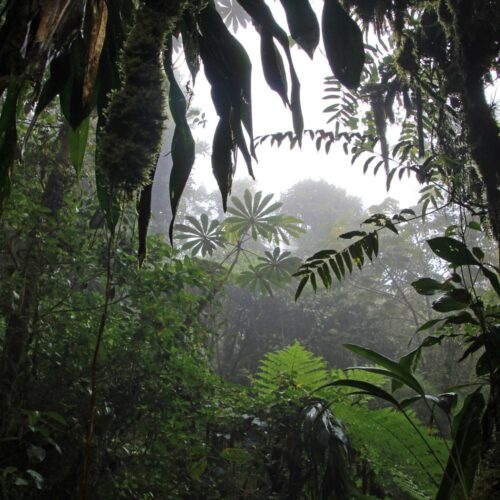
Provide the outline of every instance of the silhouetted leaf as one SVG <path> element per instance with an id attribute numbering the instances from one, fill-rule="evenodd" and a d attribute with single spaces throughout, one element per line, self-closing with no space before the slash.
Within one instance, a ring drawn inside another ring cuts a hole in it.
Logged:
<path id="1" fill-rule="evenodd" d="M 137 206 L 138 218 L 138 241 L 139 245 L 138 250 L 138 265 L 141 267 L 147 255 L 147 233 L 151 215 L 151 201 L 154 173 L 151 174 L 151 182 L 141 190 Z"/>
<path id="2" fill-rule="evenodd" d="M 309 275 L 305 275 L 301 280 L 295 294 L 295 301 L 297 301 L 300 296 L 301 295 L 303 290 L 309 279 Z"/>
<path id="3" fill-rule="evenodd" d="M 456 266 L 463 265 L 479 265 L 479 263 L 469 250 L 462 242 L 449 237 L 437 237 L 427 240 L 427 241 L 433 252 L 439 257 Z"/>
<path id="4" fill-rule="evenodd" d="M 449 312 L 464 309 L 468 307 L 468 303 L 457 300 L 452 297 L 448 295 L 444 295 L 436 300 L 432 304 L 432 308 L 439 312 Z"/>
<path id="5" fill-rule="evenodd" d="M 356 89 L 360 83 L 361 75 L 365 60 L 364 48 L 362 32 L 358 26 L 344 9 L 338 0 L 325 0 L 322 17 L 322 30 L 325 49 L 328 61 L 335 77 L 344 85 L 349 88 Z"/>
<path id="6" fill-rule="evenodd" d="M 266 28 L 262 28 L 261 35 L 261 54 L 264 76 L 269 86 L 280 95 L 285 105 L 289 105 L 288 94 L 287 96 L 288 88 L 285 70 L 282 58 L 274 42 L 272 35 Z"/>
<path id="7" fill-rule="evenodd" d="M 350 239 L 357 236 L 366 236 L 366 232 L 362 231 L 349 231 L 351 232 L 344 233 L 339 235 L 339 238 L 348 239 Z"/>
<path id="8" fill-rule="evenodd" d="M 434 279 L 428 278 L 422 278 L 411 283 L 411 285 L 419 295 L 433 295 L 437 292 L 443 290 L 443 284 Z"/>
<path id="9" fill-rule="evenodd" d="M 195 143 L 189 126 L 186 118 L 187 106 L 185 97 L 176 80 L 172 66 L 171 50 L 172 51 L 171 39 L 169 39 L 166 50 L 164 52 L 164 66 L 170 84 L 169 95 L 169 104 L 170 110 L 175 126 L 171 147 L 172 166 L 169 185 L 169 192 L 172 214 L 172 218 L 169 229 L 169 236 L 172 244 L 173 239 L 173 229 L 178 206 L 183 191 L 189 178 L 195 158 Z"/>
<path id="10" fill-rule="evenodd" d="M 320 33 L 318 21 L 314 13 L 308 0 L 280 0 L 285 10 L 287 21 L 292 38 L 297 42 L 299 46 L 303 48 L 311 59 L 319 42 Z"/>

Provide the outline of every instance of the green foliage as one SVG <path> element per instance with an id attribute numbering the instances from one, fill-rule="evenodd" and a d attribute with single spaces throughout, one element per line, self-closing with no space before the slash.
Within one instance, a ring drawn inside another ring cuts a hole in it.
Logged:
<path id="1" fill-rule="evenodd" d="M 195 158 L 195 143 L 187 119 L 187 102 L 176 80 L 172 66 L 172 48 L 170 39 L 165 56 L 165 71 L 168 77 L 170 86 L 169 93 L 169 106 L 175 126 L 171 147 L 172 165 L 172 169 L 169 188 L 170 201 L 172 212 L 172 219 L 169 230 L 169 235 L 171 243 L 173 239 L 173 229 L 178 206 L 183 191 L 189 178 Z"/>
<path id="2" fill-rule="evenodd" d="M 35 89 L 42 88 L 45 75 L 39 69 L 52 61 L 50 78 L 46 81 L 37 106 L 36 118 L 55 97 L 60 96 L 62 112 L 75 131 L 97 105 L 100 119 L 98 169 L 108 187 L 108 197 L 115 198 L 118 194 L 114 190 L 123 189 L 130 194 L 137 188 L 148 184 L 156 162 L 164 117 L 160 54 L 167 36 L 181 31 L 184 51 L 194 79 L 202 58 L 219 120 L 213 139 L 212 156 L 213 172 L 219 186 L 224 208 L 231 189 L 233 173 L 233 153 L 239 148 L 251 176 L 254 153 L 250 82 L 251 64 L 245 49 L 226 27 L 213 2 L 183 2 L 147 2 L 139 4 L 130 1 L 107 4 L 97 0 L 92 10 L 75 5 L 70 16 L 65 16 L 61 6 L 44 9 L 37 21 L 43 27 L 36 36 L 27 28 L 34 22 L 33 13 L 28 9 L 7 5 L 2 35 L 6 39 L 11 37 L 16 41 L 1 52 L 7 63 L 2 76 L 16 91 L 10 94 L 14 111 L 24 103 L 17 103 L 19 86 L 29 74 L 36 82 Z M 239 6 L 218 1 L 224 18 L 236 25 L 246 22 L 247 16 L 260 26 L 262 61 L 269 86 L 279 92 L 285 104 L 290 104 L 295 132 L 300 143 L 303 130 L 299 80 L 293 65 L 287 33 L 276 22 L 264 0 L 242 0 Z M 356 88 L 364 62 L 364 52 L 360 29 L 338 2 L 326 2 L 321 25 L 329 62 L 333 70 L 346 85 Z M 193 151 L 191 135 L 185 121 L 186 107 L 182 105 L 172 112 L 177 128 L 177 138 L 174 142 L 175 157 L 170 194 L 174 213 L 192 166 Z M 292 38 L 312 57 L 320 37 L 319 22 L 308 0 L 293 2 L 282 0 Z M 288 98 L 287 78 L 275 41 L 279 43 L 286 53 L 292 89 Z M 22 41 L 15 32 L 13 24 L 23 25 L 29 37 Z M 4 153 L 15 150 L 16 135 L 1 147 Z M 14 156 L 7 153 L 3 173 L 12 170 Z M 176 90 L 172 76 L 172 61 L 166 57 L 166 71 Z M 43 49 L 36 56 L 26 47 L 42 43 Z M 74 151 L 83 150 L 86 135 L 81 133 L 81 143 Z M 102 203 L 101 208 L 109 213 L 109 203 Z M 242 129 L 250 136 L 248 144 Z"/>
<path id="3" fill-rule="evenodd" d="M 377 484 L 388 498 L 397 498 L 399 494 L 412 499 L 434 499 L 437 491 L 436 483 L 440 480 L 442 471 L 424 444 L 401 414 L 389 409 L 371 410 L 363 406 L 346 403 L 334 405 L 335 414 L 347 424 L 352 443 L 357 455 L 357 464 L 360 486 L 366 488 L 365 494 L 370 487 L 376 492 Z M 430 435 L 425 438 L 444 463 L 447 456 L 447 449 L 442 439 Z"/>
<path id="4" fill-rule="evenodd" d="M 321 250 L 305 260 L 294 276 L 301 278 L 296 292 L 295 301 L 299 298 L 305 286 L 310 283 L 315 292 L 317 288 L 317 276 L 325 288 L 331 288 L 334 276 L 340 282 L 352 274 L 354 266 L 361 270 L 367 261 L 372 262 L 379 255 L 379 232 L 386 228 L 398 235 L 396 224 L 400 224 L 417 217 L 412 209 L 402 209 L 400 213 L 390 217 L 382 213 L 375 213 L 362 223 L 369 224 L 379 228 L 369 232 L 363 231 L 351 231 L 338 236 L 344 239 L 360 238 L 341 251 L 333 250 Z"/>
<path id="5" fill-rule="evenodd" d="M 199 221 L 190 216 L 185 217 L 191 225 L 179 224 L 175 226 L 177 231 L 176 238 L 187 241 L 181 247 L 183 251 L 190 250 L 193 256 L 200 254 L 204 257 L 212 254 L 219 248 L 232 247 L 224 259 L 223 264 L 234 255 L 234 258 L 227 271 L 225 280 L 227 280 L 235 267 L 241 254 L 247 259 L 248 266 L 236 275 L 236 283 L 272 296 L 274 287 L 279 287 L 289 282 L 292 274 L 297 268 L 299 261 L 288 252 L 282 252 L 278 246 L 272 252 L 265 250 L 262 256 L 244 247 L 250 241 L 279 244 L 283 242 L 289 245 L 291 236 L 295 237 L 304 232 L 300 219 L 278 213 L 282 203 L 271 203 L 273 194 L 262 197 L 262 193 L 258 192 L 253 196 L 247 188 L 244 193 L 244 202 L 235 196 L 230 197 L 233 205 L 228 208 L 230 215 L 221 223 L 217 220 L 210 221 L 204 212 Z"/>
<path id="6" fill-rule="evenodd" d="M 430 435 L 426 438 L 427 444 L 422 441 L 403 414 L 386 409 L 369 409 L 365 404 L 370 400 L 349 398 L 339 387 L 332 387 L 332 375 L 336 380 L 341 375 L 337 372 L 330 374 L 324 360 L 304 349 L 298 342 L 286 348 L 266 355 L 252 383 L 257 395 L 265 401 L 272 401 L 272 396 L 283 398 L 305 398 L 313 392 L 318 394 L 330 401 L 329 407 L 335 416 L 342 419 L 350 437 L 354 460 L 354 479 L 359 491 L 365 494 L 373 493 L 391 498 L 402 496 L 414 499 L 434 498 L 442 471 L 438 462 L 429 452 L 429 446 L 444 464 L 448 453 L 446 446 L 442 439 Z M 365 386 L 374 386 L 381 381 L 380 375 L 369 374 L 365 375 L 355 369 L 354 378 L 363 378 Z M 408 418 L 417 426 L 425 432 L 412 413 Z"/>
<path id="7" fill-rule="evenodd" d="M 116 196 L 120 187 L 130 194 L 149 183 L 150 174 L 156 164 L 160 148 L 165 111 L 164 80 L 159 62 L 161 51 L 164 45 L 166 33 L 172 29 L 172 23 L 165 23 L 162 18 L 164 14 L 146 6 L 138 12 L 134 25 L 130 31 L 124 46 L 121 67 L 121 85 L 112 95 L 106 114 L 106 123 L 98 143 L 97 168 L 103 172 L 110 191 Z"/>
<path id="8" fill-rule="evenodd" d="M 444 283 L 428 278 L 422 278 L 413 283 L 414 290 L 423 295 L 432 295 L 442 293 L 440 297 L 431 304 L 435 311 L 446 313 L 469 308 L 470 312 L 466 311 L 436 320 L 430 320 L 419 328 L 423 331 L 441 322 L 441 328 L 445 325 L 473 325 L 472 334 L 466 330 L 462 333 L 454 334 L 464 336 L 471 343 L 462 356 L 462 360 L 484 346 L 485 351 L 478 360 L 476 366 L 476 374 L 480 376 L 488 374 L 490 382 L 494 387 L 500 364 L 497 354 L 496 329 L 496 315 L 486 310 L 476 291 L 474 282 L 466 283 L 463 272 L 458 274 L 457 269 L 467 268 L 470 276 L 471 268 L 487 269 L 485 276 L 496 291 L 498 279 L 495 266 L 491 266 L 491 270 L 478 260 L 463 241 L 444 236 L 428 240 L 429 246 L 436 255 L 447 262 L 453 274 L 451 278 Z M 446 467 L 443 466 L 443 475 L 437 495 L 438 499 L 459 498 L 468 498 L 472 491 L 481 452 L 478 440 L 484 430 L 480 423 L 485 406 L 484 398 L 479 388 L 473 393 L 467 396 L 461 410 L 453 419 L 452 429 L 453 445 Z M 330 384 L 351 387 L 382 399 L 394 405 L 409 420 L 404 408 L 418 400 L 423 399 L 431 411 L 431 422 L 436 407 L 443 411 L 450 422 L 457 399 L 456 394 L 450 393 L 442 394 L 436 397 L 427 395 L 413 373 L 421 354 L 422 349 L 440 342 L 443 336 L 428 336 L 418 348 L 396 362 L 371 350 L 351 345 L 345 345 L 351 350 L 382 368 L 374 367 L 361 367 L 360 369 L 384 375 L 393 380 L 392 391 L 404 386 L 415 391 L 418 395 L 399 401 L 391 394 L 363 381 L 351 380 L 338 380 Z M 415 431 L 430 448 L 422 433 L 414 426 Z M 476 250 L 474 254 L 484 257 L 484 252 Z M 485 359 L 489 360 L 486 368 Z M 489 418 L 484 414 L 483 419 Z"/>
<path id="9" fill-rule="evenodd" d="M 82 460 L 86 465 L 80 496 L 143 498 L 328 497 L 349 498 L 344 481 L 347 443 L 343 429 L 325 402 L 315 397 L 305 382 L 322 378 L 317 359 L 297 351 L 298 373 L 293 363 L 280 367 L 277 359 L 266 359 L 267 392 L 253 402 L 242 388 L 223 389 L 207 365 L 208 326 L 214 322 L 204 307 L 215 299 L 213 279 L 196 261 L 174 254 L 161 242 L 151 242 L 154 262 L 137 271 L 131 249 L 133 214 L 125 203 L 138 191 L 139 261 L 144 261 L 154 167 L 164 119 L 162 77 L 164 63 L 171 83 L 171 110 L 176 125 L 171 195 L 174 213 L 192 167 L 193 145 L 187 125 L 185 101 L 172 76 L 172 61 L 160 60 L 165 34 L 180 33 L 193 81 L 202 58 L 219 118 L 212 149 L 212 166 L 225 205 L 231 189 L 236 149 L 240 151 L 252 176 L 253 138 L 249 59 L 241 43 L 226 29 L 213 1 L 97 1 L 87 2 L 42 2 L 39 9 L 26 2 L 2 2 L 0 45 L 0 210 L 11 191 L 12 207 L 2 213 L 0 229 L 0 323 L 2 330 L 0 394 L 1 485 L 4 498 L 73 498 Z M 411 2 L 325 1 L 323 6 L 322 31 L 326 55 L 335 76 L 326 79 L 332 130 L 306 131 L 318 150 L 340 140 L 353 163 L 362 158 L 364 171 L 385 169 L 388 190 L 394 178 L 413 174 L 423 183 L 421 217 L 432 215 L 428 208 L 453 203 L 460 207 L 459 221 L 440 236 L 407 238 L 407 250 L 427 238 L 430 248 L 400 259 L 395 268 L 378 266 L 379 236 L 382 228 L 398 233 L 397 225 L 416 215 L 409 208 L 390 218 L 377 209 L 365 223 L 376 226 L 369 231 L 350 231 L 342 236 L 357 239 L 344 249 L 319 251 L 301 268 L 298 296 L 309 282 L 316 291 L 319 279 L 327 289 L 336 280 L 356 285 L 359 297 L 336 295 L 337 302 L 312 306 L 300 327 L 317 351 L 331 352 L 335 342 L 355 329 L 358 336 L 384 332 L 379 340 L 395 351 L 402 335 L 384 327 L 402 310 L 419 332 L 435 329 L 414 351 L 396 361 L 369 348 L 349 347 L 378 366 L 360 367 L 367 373 L 392 379 L 391 392 L 371 378 L 331 380 L 328 373 L 321 395 L 354 388 L 365 425 L 375 413 L 363 407 L 369 395 L 382 397 L 403 412 L 379 417 L 406 442 L 395 456 L 380 443 L 359 456 L 374 457 L 373 472 L 358 472 L 361 493 L 394 497 L 433 497 L 436 473 L 394 418 L 416 431 L 413 436 L 441 464 L 441 450 L 405 409 L 418 400 L 429 409 L 433 421 L 439 408 L 448 419 L 458 398 L 453 394 L 426 395 L 414 370 L 424 348 L 457 338 L 464 342 L 461 360 L 477 355 L 475 367 L 480 386 L 490 383 L 488 400 L 478 391 L 468 396 L 452 427 L 453 446 L 437 498 L 488 495 L 485 478 L 496 477 L 487 458 L 498 452 L 492 430 L 498 422 L 500 369 L 498 320 L 499 268 L 485 262 L 485 249 L 467 244 L 468 230 L 478 230 L 477 221 L 468 224 L 466 212 L 477 214 L 498 240 L 500 235 L 497 161 L 500 154 L 498 123 L 485 97 L 484 84 L 498 68 L 498 11 L 493 3 L 428 1 L 417 11 Z M 228 241 L 235 243 L 223 285 L 243 254 L 250 267 L 238 276 L 241 283 L 270 292 L 272 284 L 285 284 L 294 263 L 290 255 L 275 246 L 300 232 L 296 218 L 269 218 L 272 200 L 245 194 L 222 228 L 205 217 L 189 220 L 185 249 L 211 256 Z M 300 102 L 300 83 L 292 62 L 289 39 L 263 0 L 239 0 L 259 31 L 265 79 L 291 109 L 294 133 L 274 134 L 270 142 L 301 144 L 304 127 Z M 320 27 L 308 1 L 282 1 L 292 37 L 311 57 L 318 43 Z M 93 198 L 94 182 L 85 165 L 85 144 L 93 139 L 92 109 L 97 108 L 98 159 L 95 187 L 108 230 Z M 286 345 L 285 321 L 300 323 L 292 313 L 269 336 L 265 345 Z M 379 46 L 367 47 L 351 12 L 378 34 Z M 255 331 L 262 318 L 244 305 L 239 314 Z M 400 126 L 400 136 L 391 148 L 386 139 L 386 120 Z M 427 473 L 426 485 L 411 464 L 404 465 L 409 451 Z M 368 260 L 375 262 L 367 279 L 351 275 L 354 267 L 363 268 Z M 375 281 L 386 299 L 362 301 Z M 49 106 L 57 96 L 69 129 Z M 274 297 L 265 313 L 275 321 L 275 305 L 292 310 Z M 399 387 L 417 393 L 399 401 L 391 393 Z M 444 314 L 436 318 L 421 305 L 434 294 L 433 311 Z M 264 250 L 256 256 L 242 250 L 243 241 Z M 233 353 L 244 344 L 239 336 L 244 326 L 232 337 Z M 428 364 L 421 376 L 443 369 L 440 362 Z M 317 330 L 333 334 L 327 343 L 313 337 Z M 422 300 L 412 296 L 404 283 L 411 282 Z M 287 75 L 277 44 L 283 49 L 289 67 Z M 46 118 L 46 131 L 39 131 L 35 121 Z M 377 441 L 372 428 L 361 441 Z M 412 261 L 422 255 L 428 259 L 420 267 Z M 292 347 L 280 355 L 290 362 Z M 387 295 L 399 302 L 399 309 L 388 302 Z M 82 453 L 82 441 L 87 427 L 87 443 Z M 83 181 L 77 187 L 73 168 Z M 353 90 L 340 92 L 340 82 Z M 241 10 L 232 22 L 242 22 Z"/>
<path id="10" fill-rule="evenodd" d="M 234 232 L 238 237 L 248 234 L 255 240 L 259 237 L 279 245 L 282 240 L 285 244 L 289 244 L 289 237 L 297 237 L 304 232 L 299 219 L 281 214 L 275 213 L 281 208 L 282 204 L 278 202 L 271 203 L 272 199 L 274 195 L 270 194 L 263 197 L 261 192 L 257 192 L 252 198 L 250 191 L 245 190 L 243 201 L 238 198 L 233 196 L 231 199 L 233 206 L 228 207 L 228 211 L 231 215 L 226 218 L 224 222 L 229 232 Z"/>
<path id="11" fill-rule="evenodd" d="M 202 214 L 199 221 L 189 215 L 186 218 L 190 225 L 182 224 L 177 224 L 176 228 L 178 232 L 175 239 L 183 240 L 187 240 L 181 247 L 182 250 L 191 250 L 192 257 L 199 253 L 203 256 L 207 255 L 212 255 L 215 250 L 219 247 L 223 247 L 225 243 L 225 238 L 220 226 L 219 221 L 215 220 L 209 221 L 207 214 Z"/>
<path id="12" fill-rule="evenodd" d="M 324 360 L 303 348 L 300 343 L 297 342 L 282 350 L 266 354 L 253 381 L 253 386 L 259 395 L 266 397 L 272 397 L 276 391 L 284 391 L 297 395 L 306 395 L 321 386 L 325 385 L 328 380 L 327 364 Z"/>

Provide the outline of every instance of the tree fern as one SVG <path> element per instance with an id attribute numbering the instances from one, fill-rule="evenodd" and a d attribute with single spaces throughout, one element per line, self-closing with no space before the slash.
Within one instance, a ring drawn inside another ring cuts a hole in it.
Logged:
<path id="1" fill-rule="evenodd" d="M 281 350 L 269 353 L 265 356 L 253 381 L 253 388 L 260 396 L 270 396 L 279 391 L 285 389 L 308 393 L 327 383 L 329 379 L 326 361 L 320 357 L 306 350 L 299 342 L 295 343 Z"/>

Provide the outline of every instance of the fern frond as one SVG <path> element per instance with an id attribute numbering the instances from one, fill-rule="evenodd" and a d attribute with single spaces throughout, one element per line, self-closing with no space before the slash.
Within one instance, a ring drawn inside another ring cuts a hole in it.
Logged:
<path id="1" fill-rule="evenodd" d="M 262 396 L 272 395 L 280 390 L 287 389 L 296 390 L 304 392 L 311 392 L 321 386 L 328 382 L 328 373 L 327 364 L 325 360 L 306 350 L 299 342 L 295 343 L 279 351 L 268 353 L 265 357 L 253 381 L 253 388 Z"/>

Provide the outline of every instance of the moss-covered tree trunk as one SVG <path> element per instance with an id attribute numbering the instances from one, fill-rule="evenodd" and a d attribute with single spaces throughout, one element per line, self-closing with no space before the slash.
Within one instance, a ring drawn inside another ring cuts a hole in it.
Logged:
<path id="1" fill-rule="evenodd" d="M 473 2 L 465 0 L 448 0 L 447 4 L 453 15 L 452 26 L 458 61 L 462 70 L 461 97 L 463 103 L 464 119 L 471 155 L 478 168 L 485 185 L 488 211 L 492 232 L 498 244 L 500 244 L 500 131 L 492 108 L 487 103 L 484 88 L 484 78 L 498 57 L 500 33 L 500 12 L 498 1 Z M 482 440 L 481 457 L 471 498 L 482 500 L 500 498 L 500 373 L 495 363 L 498 358 L 499 339 L 500 331 L 494 328 L 489 333 L 490 337 L 485 343 L 485 351 L 490 360 L 490 390 L 487 407 L 482 420 Z"/>

